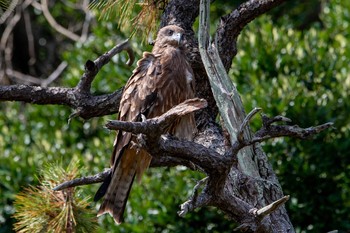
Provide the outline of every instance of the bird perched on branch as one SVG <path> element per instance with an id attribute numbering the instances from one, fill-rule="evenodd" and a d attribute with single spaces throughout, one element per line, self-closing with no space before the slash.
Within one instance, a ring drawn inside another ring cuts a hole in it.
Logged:
<path id="1" fill-rule="evenodd" d="M 148 118 L 152 118 L 163 114 L 174 106 L 194 97 L 194 76 L 190 65 L 186 59 L 185 51 L 184 30 L 177 26 L 171 25 L 162 28 L 159 32 L 153 48 L 152 53 L 146 52 L 143 53 L 143 58 L 138 61 L 137 66 L 133 72 L 124 89 L 119 108 L 119 120 L 132 122 L 141 121 L 141 114 Z M 150 165 L 151 157 L 144 149 L 136 149 L 133 145 L 136 139 L 132 133 L 119 131 L 115 140 L 114 149 L 111 160 L 112 172 L 111 176 L 106 179 L 97 192 L 95 196 L 95 202 L 104 196 L 103 202 L 99 208 L 98 216 L 103 214 L 108 213 L 113 217 L 116 223 L 120 224 L 123 220 L 123 214 L 131 187 L 136 175 L 140 181 L 142 172 Z M 190 140 L 196 128 L 193 113 L 176 121 L 169 129 L 168 133 L 181 138 Z"/>

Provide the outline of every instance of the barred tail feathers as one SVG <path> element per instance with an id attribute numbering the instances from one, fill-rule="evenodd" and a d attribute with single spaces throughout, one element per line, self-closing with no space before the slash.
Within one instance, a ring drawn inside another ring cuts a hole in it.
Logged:
<path id="1" fill-rule="evenodd" d="M 135 177 L 138 163 L 138 155 L 135 149 L 127 148 L 124 152 L 114 172 L 106 194 L 98 212 L 98 216 L 108 213 L 112 216 L 117 224 L 123 223 L 123 215 L 128 197 Z"/>

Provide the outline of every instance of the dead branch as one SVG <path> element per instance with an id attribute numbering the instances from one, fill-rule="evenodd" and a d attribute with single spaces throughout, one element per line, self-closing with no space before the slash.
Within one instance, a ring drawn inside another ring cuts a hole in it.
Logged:
<path id="1" fill-rule="evenodd" d="M 238 132 L 237 136 L 238 134 L 237 138 L 239 142 L 243 141 L 244 137 L 244 129 L 249 123 L 256 114 L 262 110 L 261 108 L 254 108 L 245 118 L 243 121 L 243 122 L 239 128 Z"/>
<path id="2" fill-rule="evenodd" d="M 263 124 L 261 128 L 253 135 L 251 139 L 245 139 L 242 137 L 235 142 L 232 146 L 233 155 L 232 156 L 236 155 L 238 151 L 242 149 L 243 147 L 248 146 L 274 138 L 281 137 L 292 137 L 300 139 L 307 139 L 319 133 L 324 130 L 331 128 L 333 125 L 332 121 L 321 125 L 306 128 L 302 128 L 296 125 L 291 126 L 289 125 L 273 125 L 273 123 L 279 122 L 290 122 L 291 120 L 287 118 L 282 116 L 278 116 L 270 118 L 265 115 L 262 115 Z M 240 127 L 239 134 L 241 136 L 243 128 L 247 126 L 247 122 L 261 109 L 253 109 L 248 115 Z M 235 160 L 233 157 L 233 161 L 229 162 L 232 164 Z"/>
<path id="3" fill-rule="evenodd" d="M 201 180 L 197 182 L 193 189 L 193 193 L 191 197 L 185 202 L 180 206 L 180 211 L 178 211 L 178 215 L 181 217 L 184 217 L 188 212 L 192 211 L 197 208 L 208 205 L 210 201 L 211 198 L 207 193 L 203 192 L 202 191 L 199 195 L 198 189 L 204 184 L 206 184 L 209 178 L 210 177 L 206 177 Z"/>
<path id="4" fill-rule="evenodd" d="M 133 63 L 135 59 L 134 55 L 129 43 L 128 44 L 128 39 L 112 48 L 111 50 L 102 55 L 94 61 L 88 60 L 85 65 L 85 72 L 81 78 L 80 81 L 77 86 L 77 91 L 81 92 L 82 93 L 88 93 L 90 92 L 91 84 L 93 80 L 101 68 L 110 61 L 113 56 L 119 53 L 124 50 L 128 53 L 129 57 L 129 60 L 127 61 L 127 65 L 131 66 Z"/>
<path id="5" fill-rule="evenodd" d="M 51 26 L 54 29 L 61 34 L 70 39 L 77 42 L 80 41 L 81 41 L 82 38 L 73 32 L 65 28 L 57 22 L 51 14 L 49 10 L 48 1 L 46 0 L 41 0 L 41 8 L 44 15 L 47 21 Z"/>
<path id="6" fill-rule="evenodd" d="M 219 53 L 223 64 L 227 71 L 230 69 L 233 57 L 237 54 L 237 39 L 239 35 L 245 26 L 250 22 L 256 18 L 272 9 L 277 6 L 287 1 L 285 0 L 251 0 L 243 3 L 236 9 L 221 18 L 219 25 L 216 32 L 216 41 Z"/>
<path id="7" fill-rule="evenodd" d="M 249 211 L 251 213 L 256 217 L 261 219 L 263 218 L 274 211 L 288 201 L 290 196 L 288 195 L 287 195 L 266 206 L 262 208 L 258 209 L 255 208 Z"/>
<path id="8" fill-rule="evenodd" d="M 122 89 L 116 91 L 110 94 L 95 96 L 90 93 L 91 84 L 99 70 L 110 61 L 113 56 L 125 50 L 129 56 L 128 65 L 131 65 L 135 59 L 133 52 L 127 40 L 122 43 L 118 44 L 109 51 L 102 55 L 94 61 L 87 61 L 85 67 L 85 72 L 77 86 L 74 88 L 52 87 L 46 87 L 23 85 L 0 86 L 0 101 L 19 101 L 36 104 L 44 105 L 48 104 L 65 105 L 74 109 L 74 112 L 72 116 L 78 116 L 87 119 L 94 117 L 112 114 L 117 112 L 119 108 L 119 104 L 122 92 Z M 47 85 L 58 77 L 59 73 L 64 69 L 65 65 L 63 65 L 58 67 L 47 80 L 42 82 Z M 37 78 L 33 78 L 34 82 L 36 82 Z"/>
<path id="9" fill-rule="evenodd" d="M 111 169 L 108 169 L 103 172 L 99 173 L 95 175 L 84 177 L 78 178 L 68 181 L 62 183 L 53 188 L 54 191 L 57 191 L 69 188 L 83 185 L 87 185 L 96 183 L 100 183 L 104 181 L 106 177 L 108 177 L 111 173 Z"/>
<path id="10" fill-rule="evenodd" d="M 291 126 L 272 125 L 271 123 L 288 120 L 282 117 L 276 117 L 263 121 L 262 129 L 252 136 L 249 131 L 249 122 L 256 113 L 243 117 L 231 111 L 227 121 L 238 121 L 232 125 L 232 134 L 239 133 L 238 140 L 232 140 L 232 148 L 224 147 L 222 142 L 215 137 L 205 142 L 207 147 L 194 142 L 181 141 L 171 136 L 159 135 L 164 132 L 162 124 L 166 125 L 171 123 L 174 118 L 181 116 L 181 111 L 172 109 L 164 115 L 157 118 L 135 123 L 115 121 L 108 123 L 111 128 L 124 130 L 139 134 L 145 134 L 140 145 L 150 152 L 153 156 L 152 164 L 156 166 L 181 164 L 206 173 L 209 178 L 204 190 L 198 195 L 196 186 L 193 196 L 181 206 L 180 216 L 198 207 L 209 205 L 216 206 L 240 223 L 243 229 L 252 231 L 265 223 L 249 212 L 256 206 L 266 206 L 265 202 L 271 204 L 270 195 L 256 192 L 266 188 L 266 182 L 273 192 L 273 200 L 280 198 L 282 192 L 276 179 L 269 178 L 274 176 L 273 170 L 268 170 L 269 176 L 262 177 L 253 158 L 263 162 L 268 160 L 257 155 L 252 156 L 247 153 L 244 158 L 250 160 L 252 168 L 244 169 L 245 162 L 233 167 L 234 162 L 238 162 L 237 155 L 242 148 L 273 137 L 294 135 L 300 139 L 317 133 L 331 126 L 330 123 L 305 129 Z M 53 88 L 33 87 L 24 85 L 4 87 L 0 87 L 0 100 L 14 100 L 42 104 L 58 104 L 67 105 L 75 109 L 75 115 L 80 116 L 86 119 L 116 112 L 118 110 L 121 90 L 108 95 L 98 96 L 92 96 L 90 92 L 91 84 L 100 68 L 109 61 L 113 54 L 123 51 L 120 47 L 107 53 L 94 61 L 87 61 L 84 74 L 76 88 Z M 210 64 L 220 64 L 209 71 L 213 76 L 225 75 L 223 67 L 227 70 L 236 52 L 236 44 L 237 38 L 242 29 L 253 19 L 284 1 L 281 0 L 258 0 L 245 2 L 236 10 L 222 18 L 218 29 L 215 43 L 211 44 L 207 33 L 202 37 L 200 42 Z M 170 2 L 162 21 L 162 25 L 170 24 L 177 24 L 185 28 L 190 36 L 194 34 L 191 28 L 198 13 L 198 1 L 179 0 Z M 212 96 L 202 65 L 197 64 L 202 62 L 198 55 L 197 47 L 193 45 L 191 60 L 196 72 L 196 77 L 201 85 L 198 89 L 198 96 L 208 98 L 211 114 L 204 115 L 215 119 L 217 111 Z M 225 100 L 240 104 L 238 94 L 231 86 L 224 83 L 215 84 L 212 80 L 212 85 Z M 89 178 L 83 177 L 63 187 L 71 187 L 103 181 L 104 174 L 110 174 L 110 169 Z M 293 229 L 286 214 L 274 217 L 274 225 L 284 220 L 291 233 Z M 217 126 L 208 120 L 204 132 L 215 131 L 215 133 L 220 132 Z M 275 207 L 267 207 L 266 212 L 263 207 L 258 215 L 262 216 L 267 213 L 276 214 L 271 211 Z M 221 151 L 226 151 L 225 155 L 218 153 L 218 146 Z M 254 192 L 256 196 L 251 198 L 249 191 Z M 218 53 L 224 62 L 222 66 Z M 160 129 L 160 131 L 154 133 L 154 129 Z M 182 14 L 187 17 L 177 17 Z M 253 173 L 247 174 L 248 169 Z M 208 21 L 202 23 L 207 26 Z M 217 145 L 212 147 L 211 142 Z M 281 206 L 280 201 L 276 206 Z M 232 104 L 233 108 L 238 107 Z"/>
<path id="11" fill-rule="evenodd" d="M 165 129 L 170 125 L 178 118 L 203 108 L 207 107 L 207 102 L 203 99 L 194 98 L 187 100 L 172 108 L 170 110 L 158 117 L 147 120 L 140 122 L 128 122 L 115 120 L 109 121 L 106 125 L 107 129 L 117 130 L 121 130 L 134 133 L 135 134 L 145 134 L 149 136 L 152 135 L 157 137 L 165 133 Z"/>

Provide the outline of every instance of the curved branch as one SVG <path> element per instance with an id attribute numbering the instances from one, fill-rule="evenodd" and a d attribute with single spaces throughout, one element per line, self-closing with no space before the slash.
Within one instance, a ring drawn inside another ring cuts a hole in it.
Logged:
<path id="1" fill-rule="evenodd" d="M 82 38 L 76 34 L 74 32 L 70 31 L 59 24 L 56 21 L 51 14 L 49 10 L 48 4 L 48 0 L 41 0 L 41 8 L 45 17 L 50 25 L 54 29 L 58 32 L 70 39 L 77 42 L 81 40 Z"/>
<path id="2" fill-rule="evenodd" d="M 217 30 L 216 34 L 218 50 L 226 71 L 228 71 L 231 66 L 232 60 L 237 52 L 237 38 L 245 26 L 254 19 L 286 1 L 287 0 L 251 0 L 242 4 L 236 9 L 229 14 L 222 17 Z"/>
<path id="3" fill-rule="evenodd" d="M 131 66 L 133 63 L 135 59 L 133 52 L 129 43 L 127 39 L 125 41 L 115 46 L 109 51 L 99 57 L 94 61 L 88 60 L 85 65 L 85 72 L 81 78 L 81 79 L 77 86 L 77 90 L 84 93 L 88 93 L 90 91 L 91 85 L 92 82 L 95 77 L 102 67 L 110 61 L 112 57 L 121 52 L 124 50 L 128 53 L 129 59 L 127 62 L 127 65 Z"/>

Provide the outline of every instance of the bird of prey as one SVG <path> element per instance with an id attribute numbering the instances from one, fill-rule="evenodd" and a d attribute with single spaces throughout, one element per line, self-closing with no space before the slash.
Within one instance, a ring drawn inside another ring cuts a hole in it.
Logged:
<path id="1" fill-rule="evenodd" d="M 141 115 L 150 118 L 160 116 L 174 106 L 194 97 L 194 77 L 192 69 L 189 63 L 186 59 L 186 51 L 184 37 L 184 30 L 177 26 L 171 25 L 161 28 L 158 34 L 152 52 L 144 52 L 142 58 L 137 62 L 137 66 L 134 70 L 124 89 L 121 100 L 119 110 L 119 120 L 132 122 L 141 121 Z M 104 196 L 103 202 L 99 208 L 98 216 L 108 213 L 112 216 L 118 225 L 123 221 L 123 214 L 132 184 L 136 175 L 139 181 L 143 172 L 149 165 L 152 157 L 144 150 L 135 148 L 136 138 L 132 133 L 126 132 L 118 131 L 114 145 L 114 149 L 111 160 L 112 171 L 111 176 L 106 179 L 97 192 L 95 196 L 95 202 Z M 188 115 L 176 121 L 166 132 L 179 138 L 191 140 L 196 127 L 193 115 Z"/>

